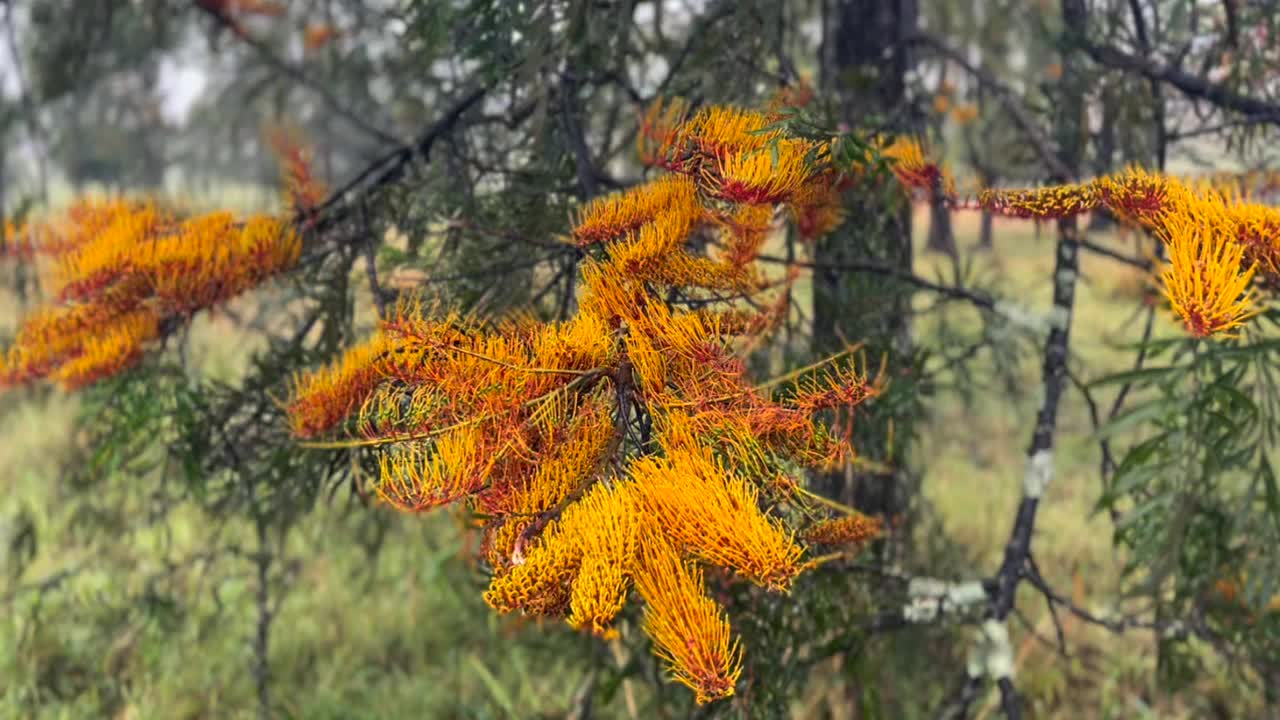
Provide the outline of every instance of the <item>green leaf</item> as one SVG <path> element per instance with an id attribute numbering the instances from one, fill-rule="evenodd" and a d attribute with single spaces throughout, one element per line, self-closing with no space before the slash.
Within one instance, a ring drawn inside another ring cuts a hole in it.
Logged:
<path id="1" fill-rule="evenodd" d="M 1104 496 L 1102 502 L 1108 503 L 1103 507 L 1109 507 L 1122 498 L 1127 496 L 1134 491 L 1146 488 L 1150 480 L 1166 471 L 1164 464 L 1141 465 L 1125 473 L 1118 473 L 1110 488 Z"/>
<path id="2" fill-rule="evenodd" d="M 468 655 L 468 661 L 494 700 L 510 718 L 519 718 L 520 714 L 516 710 L 515 704 L 507 691 L 478 656 L 473 653 Z"/>
<path id="3" fill-rule="evenodd" d="M 1090 389 L 1111 385 L 1127 383 L 1143 384 L 1147 381 L 1152 381 L 1176 374 L 1181 375 L 1186 373 L 1190 366 L 1184 365 L 1168 365 L 1162 366 L 1148 367 L 1115 373 L 1102 377 L 1087 384 Z"/>
<path id="4" fill-rule="evenodd" d="M 1102 426 L 1095 432 L 1095 436 L 1099 439 L 1111 437 L 1147 422 L 1184 413 L 1189 401 L 1172 397 L 1162 397 L 1137 406 Z"/>
<path id="5" fill-rule="evenodd" d="M 1260 475 L 1265 489 L 1265 502 L 1272 521 L 1275 526 L 1277 533 L 1280 533 L 1280 494 L 1274 470 L 1264 450 L 1261 454 L 1260 465 Z"/>
<path id="6" fill-rule="evenodd" d="M 1116 523 L 1116 530 L 1128 529 L 1136 523 L 1155 511 L 1165 509 L 1172 503 L 1173 493 L 1165 493 L 1151 498 L 1137 505 L 1129 511 L 1122 514 Z"/>
<path id="7" fill-rule="evenodd" d="M 1247 345 L 1223 345 L 1213 346 L 1203 354 L 1203 358 L 1222 359 L 1245 358 L 1252 358 L 1256 355 L 1280 352 L 1280 339 L 1273 339 Z"/>

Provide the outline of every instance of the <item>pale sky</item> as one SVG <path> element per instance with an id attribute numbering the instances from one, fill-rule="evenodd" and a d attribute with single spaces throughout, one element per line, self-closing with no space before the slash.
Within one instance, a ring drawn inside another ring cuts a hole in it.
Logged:
<path id="1" fill-rule="evenodd" d="M 179 49 L 175 56 L 166 57 L 160 62 L 158 88 L 163 99 L 162 106 L 166 119 L 180 124 L 208 84 L 208 75 L 202 67 L 207 58 L 201 58 L 190 47 Z M 4 33 L 0 35 L 0 93 L 5 99 L 16 100 L 20 93 L 19 77 L 15 70 L 13 53 L 15 49 L 9 43 L 8 29 L 4 27 Z M 10 10 L 16 23 L 15 36 L 22 38 L 25 18 L 21 10 Z M 22 67 L 29 76 L 30 67 Z"/>
<path id="2" fill-rule="evenodd" d="M 184 63 L 177 59 L 166 58 L 160 62 L 158 84 L 163 100 L 162 108 L 167 120 L 180 124 L 184 122 L 188 113 L 208 84 L 208 75 L 204 70 L 192 63 Z"/>

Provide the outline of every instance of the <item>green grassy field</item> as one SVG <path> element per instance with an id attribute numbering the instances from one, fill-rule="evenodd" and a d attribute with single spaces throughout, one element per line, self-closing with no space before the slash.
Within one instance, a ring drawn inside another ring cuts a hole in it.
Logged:
<path id="1" fill-rule="evenodd" d="M 243 557 L 201 558 L 212 533 L 249 538 L 248 527 L 214 525 L 193 509 L 180 508 L 164 523 L 149 522 L 146 494 L 132 487 L 95 487 L 95 492 L 120 493 L 116 516 L 100 518 L 64 479 L 77 401 L 56 392 L 15 391 L 0 397 L 0 553 L 0 717 L 252 718 L 257 706 L 251 663 L 255 628 L 254 565 Z M 584 678 L 582 664 L 565 655 L 565 648 L 589 647 L 558 626 L 538 627 L 492 614 L 479 598 L 483 580 L 467 560 L 469 548 L 450 515 L 390 517 L 385 510 L 349 510 L 341 497 L 303 520 L 272 576 L 292 589 L 278 597 L 270 653 L 272 703 L 281 716 L 307 718 L 564 717 Z M 1036 394 L 1011 395 L 994 386 L 976 388 L 972 404 L 942 393 L 924 427 L 920 456 L 928 511 L 948 538 L 966 547 L 976 565 L 948 571 L 987 574 L 997 565 L 1019 493 Z M 1070 657 L 1064 659 L 1025 628 L 1013 627 L 1020 687 L 1034 697 L 1045 718 L 1199 717 L 1216 697 L 1230 698 L 1233 685 L 1227 677 L 1208 677 L 1188 698 L 1162 698 L 1154 686 L 1154 645 L 1138 632 L 1120 638 L 1065 620 Z M 1063 404 L 1056 480 L 1047 493 L 1034 545 L 1047 577 L 1085 606 L 1106 610 L 1115 602 L 1121 562 L 1112 548 L 1109 519 L 1091 512 L 1099 491 L 1097 451 L 1084 402 L 1072 392 Z M 1074 323 L 1075 369 L 1087 379 L 1126 366 L 1130 356 L 1115 346 L 1140 334 L 1135 312 L 1142 278 L 1111 260 L 1085 255 Z M 1049 229 L 1038 241 L 1027 224 L 998 223 L 995 254 L 972 253 L 977 216 L 961 215 L 955 225 L 962 251 L 1010 297 L 1040 312 L 1048 310 L 1053 243 Z M 233 373 L 244 353 L 215 318 L 202 320 L 192 340 L 213 371 Z M 795 706 L 802 717 L 854 718 L 838 680 L 817 679 Z M 1029 592 L 1021 598 L 1028 620 L 1041 637 L 1055 634 L 1043 605 Z M 630 704 L 645 692 L 637 686 L 597 710 L 602 717 L 637 717 Z M 1028 389 L 1038 385 L 1038 359 L 1030 352 L 1016 369 Z M 382 513 L 387 529 L 374 560 L 362 548 L 373 543 L 374 513 Z M 945 258 L 920 254 L 916 272 L 927 276 L 946 266 Z M 948 316 L 958 327 L 975 326 L 973 313 L 956 307 Z M 921 319 L 916 330 L 928 342 L 937 323 Z M 977 717 L 994 715 L 996 698 L 988 697 Z M 0 332 L 8 332 L 18 313 L 4 311 Z M 127 596 L 148 598 L 144 607 L 122 602 Z M 1158 335 L 1177 331 L 1162 318 Z"/>

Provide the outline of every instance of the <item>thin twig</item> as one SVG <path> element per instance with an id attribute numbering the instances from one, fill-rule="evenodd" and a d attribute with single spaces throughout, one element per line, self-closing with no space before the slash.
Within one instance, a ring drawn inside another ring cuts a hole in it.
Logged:
<path id="1" fill-rule="evenodd" d="M 196 7 L 212 18 L 223 28 L 229 30 L 253 50 L 265 62 L 273 68 L 314 93 L 335 113 L 361 131 L 387 145 L 401 145 L 401 140 L 390 133 L 375 126 L 359 113 L 345 106 L 328 88 L 313 79 L 300 68 L 278 57 L 269 46 L 244 32 L 230 17 L 197 1 Z"/>
<path id="2" fill-rule="evenodd" d="M 966 56 L 937 37 L 926 33 L 918 33 L 908 41 L 926 46 L 963 69 L 985 86 L 992 90 L 1013 120 L 1030 142 L 1037 155 L 1055 178 L 1061 181 L 1069 180 L 1074 174 L 1061 159 L 1045 131 L 1031 115 L 1020 98 L 1008 87 L 987 70 L 970 62 Z"/>
<path id="3" fill-rule="evenodd" d="M 1242 95 L 1224 85 L 1212 82 L 1208 78 L 1186 72 L 1177 67 L 1165 64 L 1156 59 L 1134 55 L 1113 47 L 1095 44 L 1084 38 L 1077 38 L 1077 45 L 1096 62 L 1106 67 L 1135 73 L 1171 86 L 1193 99 L 1203 99 L 1222 109 L 1240 113 L 1252 121 L 1280 124 L 1280 106 L 1255 96 Z"/>
<path id="4" fill-rule="evenodd" d="M 760 255 L 757 259 L 763 262 L 821 271 L 862 272 L 889 276 L 906 283 L 941 294 L 948 297 L 966 301 L 978 307 L 988 310 L 994 310 L 996 302 L 992 296 L 961 287 L 944 285 L 927 280 L 902 269 L 881 263 L 870 261 L 861 262 L 819 263 L 793 260 L 767 255 Z"/>
<path id="5" fill-rule="evenodd" d="M 384 320 L 389 317 L 386 304 L 386 298 L 378 278 L 375 245 L 371 230 L 371 226 L 368 215 L 368 209 L 366 204 L 361 204 L 361 217 L 363 228 L 363 234 L 367 237 L 364 246 L 364 257 L 366 264 L 367 275 L 372 296 L 379 318 Z"/>
<path id="6" fill-rule="evenodd" d="M 463 115 L 485 97 L 489 89 L 488 85 L 481 85 L 471 90 L 456 101 L 412 142 L 401 146 L 377 158 L 346 183 L 331 193 L 327 199 L 307 215 L 299 215 L 296 219 L 300 224 L 310 220 L 309 228 L 318 233 L 345 220 L 353 208 L 374 192 L 400 179 L 413 159 L 427 160 L 434 145 L 440 138 L 452 131 Z"/>

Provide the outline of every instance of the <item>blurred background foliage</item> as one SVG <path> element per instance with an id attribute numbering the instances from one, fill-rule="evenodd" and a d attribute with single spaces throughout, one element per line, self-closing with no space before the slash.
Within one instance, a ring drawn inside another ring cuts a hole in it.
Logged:
<path id="1" fill-rule="evenodd" d="M 0 717 L 831 717 L 931 717 L 946 707 L 964 667 L 976 618 L 916 625 L 900 621 L 911 577 L 980 578 L 1000 561 L 1017 500 L 1029 420 L 1039 405 L 1041 319 L 1050 308 L 1054 247 L 1038 225 L 912 205 L 875 174 L 848 193 L 846 223 L 811 250 L 779 236 L 766 253 L 807 265 L 775 344 L 753 362 L 761 375 L 788 371 L 855 339 L 886 360 L 894 382 L 857 427 L 863 464 L 812 482 L 829 495 L 895 519 L 895 533 L 857 561 L 810 574 L 782 599 L 724 581 L 733 625 L 743 634 L 749 665 L 736 700 L 696 710 L 687 692 L 664 681 L 631 615 L 621 643 L 599 644 L 559 626 L 494 615 L 482 602 L 475 534 L 461 516 L 398 516 L 360 493 L 367 456 L 294 447 L 277 404 L 295 370 L 317 365 L 371 330 L 379 304 L 409 290 L 478 314 L 526 311 L 551 320 L 573 312 L 577 254 L 559 241 L 579 203 L 643 179 L 635 148 L 639 117 L 660 96 L 761 107 L 781 88 L 807 84 L 815 93 L 805 117 L 854 141 L 876 134 L 914 133 L 972 189 L 1059 180 L 1066 145 L 1077 142 L 1081 177 L 1133 164 L 1188 173 L 1274 165 L 1277 9 L 1272 2 L 843 0 L 297 0 L 293 2 L 7 0 L 0 64 L 0 208 L 8 219 L 47 211 L 84 192 L 160 193 L 194 209 L 275 207 L 280 184 L 265 132 L 284 126 L 315 148 L 316 172 L 338 193 L 299 270 L 270 289 L 205 315 L 141 368 L 72 398 L 39 386 L 0 395 Z M 1037 587 L 1023 586 L 1011 628 L 1018 683 L 1033 717 L 1260 717 L 1280 703 L 1280 614 L 1265 609 L 1280 587 L 1274 311 L 1229 343 L 1189 341 L 1159 310 L 1144 265 L 1157 244 L 1095 217 L 1075 305 L 1069 388 L 1059 415 L 1058 470 L 1035 529 L 1037 574 L 1059 594 L 1058 612 Z M 22 262 L 4 262 L 0 337 L 8 338 L 41 291 L 38 276 Z M 964 706 L 979 718 L 999 711 L 993 691 Z M 996 300 L 999 314 L 930 285 Z M 1068 27 L 1074 7 L 1088 11 L 1083 25 Z"/>

